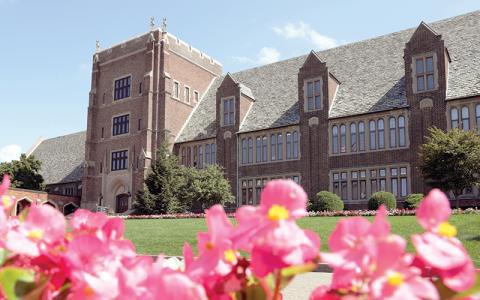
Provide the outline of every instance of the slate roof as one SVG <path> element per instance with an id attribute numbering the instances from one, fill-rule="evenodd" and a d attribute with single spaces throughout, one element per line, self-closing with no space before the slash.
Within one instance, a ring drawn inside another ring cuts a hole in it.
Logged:
<path id="1" fill-rule="evenodd" d="M 74 182 L 81 181 L 83 174 L 83 166 L 85 158 L 85 148 L 86 132 L 84 131 L 67 135 L 44 140 L 32 151 L 31 155 L 42 162 L 41 170 L 40 172 L 43 177 L 46 184 L 50 184 Z"/>
<path id="2" fill-rule="evenodd" d="M 335 118 L 405 107 L 407 103 L 405 92 L 405 77 L 403 53 L 405 47 L 416 28 L 406 30 L 322 51 L 315 53 L 326 63 L 329 70 L 341 83 L 329 113 L 329 118 Z M 297 75 L 307 56 L 306 55 L 230 74 L 236 81 L 249 88 L 256 99 L 240 127 L 240 133 L 294 124 L 299 123 Z M 447 99 L 461 98 L 480 94 L 480 11 L 474 12 L 429 24 L 430 27 L 443 37 L 452 61 L 449 66 Z M 216 79 L 204 96 L 177 139 L 177 143 L 215 136 L 215 103 L 216 91 L 224 77 Z"/>

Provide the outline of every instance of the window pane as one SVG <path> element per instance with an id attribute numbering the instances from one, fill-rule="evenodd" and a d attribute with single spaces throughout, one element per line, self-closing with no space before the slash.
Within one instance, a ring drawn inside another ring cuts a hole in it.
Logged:
<path id="1" fill-rule="evenodd" d="M 307 102 L 307 110 L 310 111 L 314 109 L 313 102 L 313 97 L 308 97 Z"/>
<path id="2" fill-rule="evenodd" d="M 321 85 L 319 80 L 318 80 L 316 81 L 315 82 L 315 94 L 318 95 L 321 93 Z"/>
<path id="3" fill-rule="evenodd" d="M 468 130 L 470 129 L 469 122 L 469 108 L 465 106 L 463 107 L 462 108 L 462 126 L 464 130 Z"/>
<path id="4" fill-rule="evenodd" d="M 254 139 L 250 138 L 248 140 L 248 163 L 253 163 L 253 140 Z"/>
<path id="5" fill-rule="evenodd" d="M 342 124 L 340 127 L 340 150 L 342 153 L 346 152 L 346 126 Z"/>
<path id="6" fill-rule="evenodd" d="M 256 139 L 256 162 L 261 162 L 262 154 L 262 144 L 261 139 L 262 138 L 258 137 Z"/>
<path id="7" fill-rule="evenodd" d="M 390 130 L 389 134 L 390 142 L 390 147 L 392 148 L 396 147 L 396 119 L 393 117 L 391 117 L 389 121 L 389 126 Z"/>
<path id="8" fill-rule="evenodd" d="M 364 151 L 365 149 L 365 127 L 364 122 L 359 122 L 359 151 Z"/>
<path id="9" fill-rule="evenodd" d="M 313 95 L 313 82 L 308 82 L 307 85 L 307 97 L 312 97 Z"/>
<path id="10" fill-rule="evenodd" d="M 376 131 L 375 120 L 374 122 L 373 120 L 369 122 L 370 138 L 370 148 L 371 150 L 375 150 L 376 148 Z"/>
<path id="11" fill-rule="evenodd" d="M 298 133 L 299 132 L 295 131 L 293 133 L 293 158 L 295 158 L 295 159 L 299 157 L 299 138 Z"/>
<path id="12" fill-rule="evenodd" d="M 262 150 L 262 161 L 265 162 L 268 160 L 268 141 L 266 136 L 263 137 Z"/>
<path id="13" fill-rule="evenodd" d="M 477 128 L 480 132 L 480 104 L 477 104 L 476 107 L 476 118 Z"/>
<path id="14" fill-rule="evenodd" d="M 282 134 L 278 134 L 277 137 L 277 158 L 278 160 L 282 160 L 283 158 L 283 139 Z"/>
<path id="15" fill-rule="evenodd" d="M 426 71 L 429 72 L 433 72 L 433 57 L 427 57 L 426 60 Z"/>
<path id="16" fill-rule="evenodd" d="M 434 75 L 432 74 L 428 75 L 427 76 L 427 89 L 430 90 L 434 89 Z"/>
<path id="17" fill-rule="evenodd" d="M 351 150 L 352 152 L 356 152 L 357 150 L 357 144 L 356 129 L 356 125 L 355 123 L 351 123 L 350 128 L 350 135 Z"/>
<path id="18" fill-rule="evenodd" d="M 321 107 L 321 97 L 319 96 L 315 96 L 315 109 L 320 109 Z"/>
<path id="19" fill-rule="evenodd" d="M 333 126 L 332 129 L 332 152 L 334 153 L 338 153 L 338 128 L 337 126 Z"/>
<path id="20" fill-rule="evenodd" d="M 276 136 L 275 134 L 271 134 L 270 139 L 271 144 L 270 148 L 271 156 L 271 160 L 274 161 L 276 160 Z"/>
<path id="21" fill-rule="evenodd" d="M 286 159 L 291 159 L 291 152 L 292 142 L 292 138 L 291 133 L 287 132 L 286 137 Z"/>
<path id="22" fill-rule="evenodd" d="M 398 195 L 398 179 L 396 178 L 392 178 L 391 181 L 391 191 L 396 198 Z"/>
<path id="23" fill-rule="evenodd" d="M 417 79 L 417 89 L 418 91 L 422 91 L 425 90 L 424 76 L 418 76 Z"/>
<path id="24" fill-rule="evenodd" d="M 401 196 L 403 197 L 407 196 L 407 178 L 401 178 Z"/>
<path id="25" fill-rule="evenodd" d="M 420 74 L 424 73 L 424 68 L 423 59 L 416 59 L 416 74 Z"/>
<path id="26" fill-rule="evenodd" d="M 378 122 L 378 147 L 379 149 L 383 149 L 385 145 L 385 136 L 384 125 L 384 121 L 383 119 L 379 119 Z"/>

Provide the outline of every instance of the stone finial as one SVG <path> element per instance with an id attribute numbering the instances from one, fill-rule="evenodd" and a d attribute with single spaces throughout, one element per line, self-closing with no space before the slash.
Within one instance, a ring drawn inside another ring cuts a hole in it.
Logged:
<path id="1" fill-rule="evenodd" d="M 95 52 L 98 53 L 100 49 L 100 43 L 98 39 L 96 42 L 96 45 Z"/>
<path id="2" fill-rule="evenodd" d="M 152 17 L 150 19 L 150 29 L 153 30 L 155 26 L 155 19 L 156 18 Z"/>
<path id="3" fill-rule="evenodd" d="M 162 32 L 166 32 L 167 30 L 167 19 L 165 16 L 163 19 L 161 28 Z"/>

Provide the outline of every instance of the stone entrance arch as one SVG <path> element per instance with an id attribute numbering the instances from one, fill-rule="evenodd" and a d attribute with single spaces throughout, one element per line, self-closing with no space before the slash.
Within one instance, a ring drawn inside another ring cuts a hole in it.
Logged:
<path id="1" fill-rule="evenodd" d="M 78 206 L 72 202 L 69 202 L 63 206 L 63 213 L 64 215 L 68 215 L 74 213 L 78 208 Z"/>
<path id="2" fill-rule="evenodd" d="M 31 200 L 27 198 L 22 198 L 24 199 L 21 199 L 16 202 L 15 211 L 15 215 L 17 215 L 21 213 L 24 209 L 28 208 L 32 205 L 32 201 Z"/>
<path id="3" fill-rule="evenodd" d="M 118 213 L 123 213 L 127 211 L 128 209 L 129 199 L 129 195 L 126 193 L 122 193 L 124 194 L 117 195 L 115 201 L 116 199 L 115 208 L 115 212 Z"/>

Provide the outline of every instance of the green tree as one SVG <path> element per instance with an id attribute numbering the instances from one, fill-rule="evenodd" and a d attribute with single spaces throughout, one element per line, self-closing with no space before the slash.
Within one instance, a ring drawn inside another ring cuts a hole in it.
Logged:
<path id="1" fill-rule="evenodd" d="M 176 201 L 176 192 L 179 187 L 181 176 L 181 170 L 176 156 L 171 153 L 168 149 L 168 144 L 162 144 L 160 148 L 158 149 L 156 159 L 153 163 L 150 171 L 145 181 L 144 191 L 137 193 L 133 207 L 136 214 L 159 214 L 168 212 L 168 209 L 171 204 L 169 203 Z"/>
<path id="2" fill-rule="evenodd" d="M 427 143 L 421 146 L 420 151 L 421 162 L 420 169 L 428 185 L 441 189 L 447 192 L 451 191 L 455 198 L 457 208 L 459 208 L 459 197 L 464 189 L 480 184 L 479 169 L 480 171 L 480 135 L 472 131 L 466 131 L 455 129 L 446 132 L 437 128 L 431 128 L 427 139 Z"/>
<path id="3" fill-rule="evenodd" d="M 8 174 L 10 178 L 12 187 L 34 190 L 44 190 L 43 178 L 39 172 L 41 168 L 41 162 L 36 159 L 32 155 L 28 156 L 25 154 L 21 154 L 20 159 L 9 162 L 5 162 L 0 164 L 0 174 Z"/>

